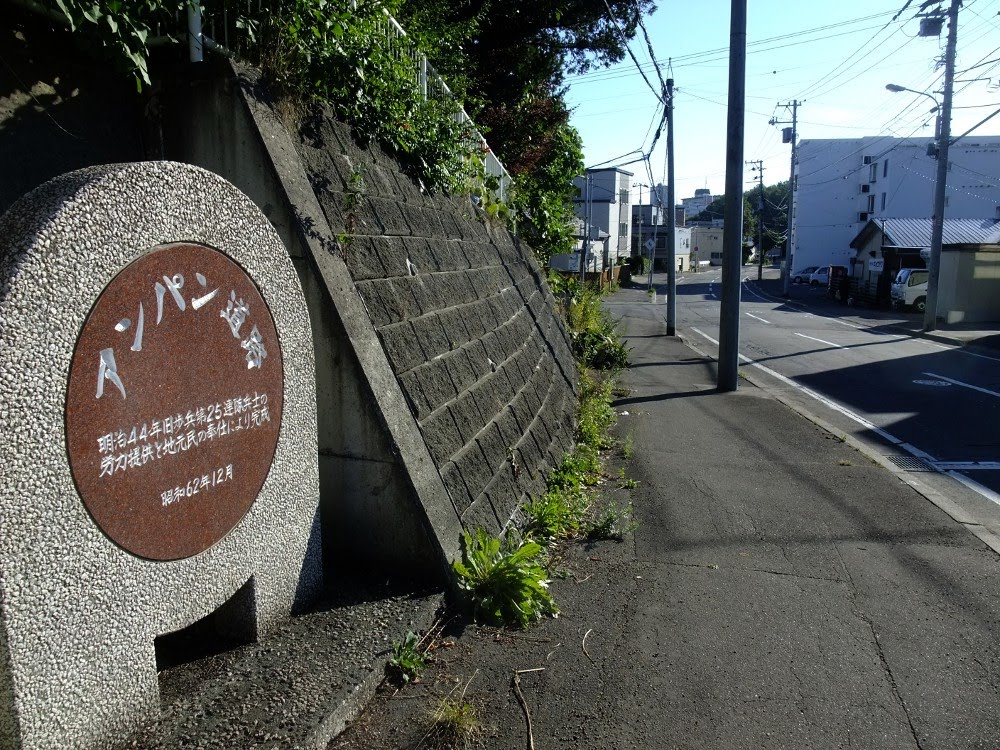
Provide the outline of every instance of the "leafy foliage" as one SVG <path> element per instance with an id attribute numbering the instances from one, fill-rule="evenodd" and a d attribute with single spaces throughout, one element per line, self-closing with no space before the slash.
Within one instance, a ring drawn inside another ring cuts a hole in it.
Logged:
<path id="1" fill-rule="evenodd" d="M 628 367 L 628 351 L 617 331 L 616 322 L 601 306 L 602 291 L 593 284 L 582 284 L 576 279 L 554 274 L 549 279 L 550 286 L 562 305 L 562 310 L 569 329 L 574 353 L 581 366 L 600 370 L 617 371 Z"/>
<path id="2" fill-rule="evenodd" d="M 577 429 L 577 438 L 581 443 L 594 449 L 611 447 L 610 429 L 616 421 L 616 414 L 611 404 L 611 393 L 613 386 L 613 380 L 607 377 L 603 378 L 594 375 L 582 369 L 579 376 L 581 400 L 579 419 Z"/>
<path id="3" fill-rule="evenodd" d="M 53 9 L 64 15 L 72 30 L 81 32 L 81 36 L 92 44 L 134 78 L 138 89 L 144 84 L 150 85 L 148 69 L 148 40 L 155 25 L 160 22 L 172 21 L 174 13 L 183 10 L 188 3 L 183 0 L 83 0 L 52 0 Z"/>
<path id="4" fill-rule="evenodd" d="M 474 536 L 463 531 L 463 562 L 453 561 L 453 568 L 458 577 L 458 583 L 470 602 L 476 620 L 496 625 L 508 625 L 523 628 L 545 615 L 555 615 L 558 611 L 549 591 L 546 572 L 541 563 L 545 550 L 536 542 L 527 540 L 515 540 L 510 534 L 504 541 L 479 528 Z"/>
<path id="5" fill-rule="evenodd" d="M 458 121 L 459 103 L 442 92 L 429 91 L 426 100 L 419 88 L 414 60 L 386 41 L 387 23 L 382 4 L 359 2 L 354 8 L 327 0 L 287 0 L 275 4 L 267 14 L 246 19 L 244 24 L 255 43 L 256 61 L 279 89 L 299 99 L 331 105 L 339 117 L 368 139 L 377 140 L 398 154 L 432 186 L 453 190 L 465 190 L 482 172 L 482 157 L 470 123 Z"/>
<path id="6" fill-rule="evenodd" d="M 420 649 L 420 638 L 415 632 L 408 631 L 403 641 L 393 644 L 391 656 L 388 663 L 390 669 L 404 684 L 417 678 L 426 665 L 426 660 Z"/>

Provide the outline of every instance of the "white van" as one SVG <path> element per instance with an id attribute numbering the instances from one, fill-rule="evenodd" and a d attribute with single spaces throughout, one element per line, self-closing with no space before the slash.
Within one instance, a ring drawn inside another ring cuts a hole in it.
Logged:
<path id="1" fill-rule="evenodd" d="M 893 306 L 911 307 L 920 313 L 924 312 L 926 299 L 928 280 L 928 271 L 924 269 L 906 268 L 900 270 L 891 286 L 890 295 Z"/>

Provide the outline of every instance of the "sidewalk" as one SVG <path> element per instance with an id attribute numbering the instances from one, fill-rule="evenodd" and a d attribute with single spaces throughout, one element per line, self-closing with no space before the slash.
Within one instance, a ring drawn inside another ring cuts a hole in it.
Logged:
<path id="1" fill-rule="evenodd" d="M 470 626 L 448 636 L 456 645 L 442 649 L 423 683 L 379 696 L 364 716 L 330 748 L 399 748 L 420 746 L 428 713 L 443 696 L 462 694 L 486 716 L 484 748 L 526 748 L 529 723 L 536 748 L 754 750 L 852 748 L 943 750 L 1000 748 L 1000 557 L 896 477 L 749 383 L 728 395 L 715 391 L 715 364 L 664 333 L 662 321 L 627 317 L 623 323 L 632 351 L 632 368 L 622 375 L 629 393 L 618 400 L 620 436 L 631 435 L 634 449 L 627 471 L 641 483 L 635 490 L 614 489 L 617 499 L 630 492 L 639 527 L 627 541 L 572 545 L 567 554 L 564 577 L 551 585 L 563 614 L 521 635 Z M 511 681 L 516 670 L 535 670 L 520 675 L 521 702 Z"/>

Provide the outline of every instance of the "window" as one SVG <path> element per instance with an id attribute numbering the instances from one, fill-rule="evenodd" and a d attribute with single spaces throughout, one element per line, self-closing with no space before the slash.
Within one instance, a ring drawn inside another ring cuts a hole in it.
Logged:
<path id="1" fill-rule="evenodd" d="M 619 226 L 619 233 L 620 237 L 626 236 L 628 232 L 628 225 L 625 223 L 621 223 Z"/>
<path id="2" fill-rule="evenodd" d="M 875 194 L 869 194 L 867 203 L 868 205 L 867 212 L 871 213 L 875 211 Z"/>
<path id="3" fill-rule="evenodd" d="M 886 206 L 886 194 L 884 191 L 881 195 L 881 210 L 885 212 Z"/>
<path id="4" fill-rule="evenodd" d="M 629 202 L 629 191 L 624 189 L 619 191 L 619 201 L 624 204 Z"/>
<path id="5" fill-rule="evenodd" d="M 873 183 L 877 181 L 878 173 L 878 164 L 873 162 L 870 166 L 869 175 L 869 182 Z"/>
<path id="6" fill-rule="evenodd" d="M 886 159 L 883 163 L 883 175 L 882 173 L 883 178 L 887 178 L 888 166 L 888 160 Z"/>
<path id="7" fill-rule="evenodd" d="M 865 212 L 861 212 L 858 216 L 858 221 L 861 222 L 867 222 L 869 217 L 869 214 Z"/>

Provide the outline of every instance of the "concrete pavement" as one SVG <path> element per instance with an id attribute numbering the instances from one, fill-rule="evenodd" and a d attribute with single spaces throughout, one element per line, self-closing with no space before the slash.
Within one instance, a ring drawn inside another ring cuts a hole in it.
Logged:
<path id="1" fill-rule="evenodd" d="M 551 585 L 562 615 L 519 635 L 470 626 L 452 626 L 445 634 L 453 642 L 418 685 L 383 694 L 354 726 L 330 746 L 341 749 L 418 747 L 426 735 L 426 716 L 443 696 L 461 694 L 484 715 L 485 748 L 524 748 L 530 719 L 535 748 L 787 750 L 847 748 L 945 750 L 1000 748 L 1000 556 L 892 473 L 748 382 L 735 393 L 717 393 L 715 363 L 666 333 L 656 306 L 645 304 L 641 291 L 624 289 L 611 298 L 632 351 L 632 366 L 621 378 L 629 392 L 618 399 L 619 433 L 635 446 L 627 467 L 639 487 L 608 490 L 617 502 L 630 493 L 639 527 L 626 541 L 573 544 L 560 564 L 565 575 Z M 511 683 L 515 670 L 523 671 L 518 697 Z"/>

